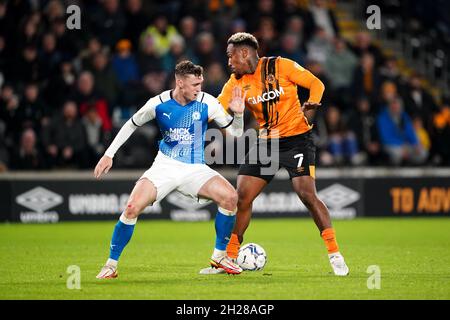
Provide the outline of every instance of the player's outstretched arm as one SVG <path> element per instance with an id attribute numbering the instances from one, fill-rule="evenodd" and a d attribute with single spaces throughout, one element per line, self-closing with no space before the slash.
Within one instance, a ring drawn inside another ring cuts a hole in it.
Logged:
<path id="1" fill-rule="evenodd" d="M 107 174 L 111 167 L 112 167 L 113 161 L 111 157 L 104 155 L 99 161 L 96 166 L 94 170 L 94 176 L 97 180 L 98 179 L 100 178 L 102 174 Z"/>
<path id="2" fill-rule="evenodd" d="M 115 154 L 118 150 L 128 139 L 138 127 L 155 118 L 155 109 L 158 104 L 160 100 L 159 96 L 151 98 L 147 101 L 145 105 L 136 112 L 122 127 L 119 131 L 114 139 L 111 144 L 105 152 L 103 157 L 99 161 L 95 168 L 94 173 L 95 178 L 100 178 L 102 174 L 106 174 L 112 166 L 113 162 L 112 160 Z"/>
<path id="3" fill-rule="evenodd" d="M 94 177 L 98 179 L 102 174 L 107 173 L 112 166 L 112 160 L 114 156 L 117 151 L 122 145 L 122 144 L 126 142 L 131 135 L 138 127 L 133 123 L 132 117 L 121 128 L 111 144 L 105 152 L 103 156 L 99 161 L 94 170 Z"/>

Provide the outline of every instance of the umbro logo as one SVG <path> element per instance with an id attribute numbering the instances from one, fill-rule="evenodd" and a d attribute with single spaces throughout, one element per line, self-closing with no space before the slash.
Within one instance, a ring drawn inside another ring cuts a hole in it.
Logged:
<path id="1" fill-rule="evenodd" d="M 344 208 L 349 205 L 359 200 L 361 195 L 357 192 L 345 186 L 336 183 L 318 192 L 319 197 L 327 204 L 330 208 L 338 210 Z"/>
<path id="2" fill-rule="evenodd" d="M 63 203 L 63 197 L 49 190 L 42 187 L 37 187 L 33 189 L 16 197 L 16 202 L 21 205 L 34 211 L 41 213 L 62 203 Z"/>

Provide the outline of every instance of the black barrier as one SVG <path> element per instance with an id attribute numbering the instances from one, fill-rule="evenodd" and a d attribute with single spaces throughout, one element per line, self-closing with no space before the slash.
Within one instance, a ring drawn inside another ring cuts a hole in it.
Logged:
<path id="1" fill-rule="evenodd" d="M 21 180 L 13 181 L 2 182 L 9 194 L 2 203 L 4 212 L 8 212 L 10 216 L 2 217 L 3 221 L 7 220 L 17 222 L 50 222 L 84 220 L 104 220 L 117 219 L 124 208 L 135 181 L 127 180 L 82 181 L 78 180 Z M 254 218 L 263 217 L 304 217 L 310 215 L 293 190 L 290 180 L 275 179 L 269 184 L 255 201 L 253 207 L 253 214 Z M 361 196 L 361 181 L 354 179 L 324 179 L 317 182 L 319 196 L 329 206 L 332 217 L 349 219 L 353 218 L 363 211 Z M 165 219 L 190 221 L 209 220 L 215 216 L 217 206 L 212 203 L 202 204 L 177 192 L 173 192 L 160 202 L 146 208 L 140 219 Z M 236 184 L 235 179 L 231 179 L 231 183 Z"/>
<path id="2" fill-rule="evenodd" d="M 5 221 L 10 220 L 10 215 L 12 211 L 11 204 L 11 197 L 12 193 L 10 189 L 12 184 L 8 181 L 0 181 L 0 221 Z"/>
<path id="3" fill-rule="evenodd" d="M 364 180 L 364 192 L 365 210 L 364 215 L 369 216 L 448 216 L 450 213 L 450 178 L 402 178 L 400 179 L 378 178 Z"/>
<path id="4" fill-rule="evenodd" d="M 135 180 L 63 180 L 59 179 L 31 180 L 0 180 L 0 200 L 1 220 L 26 223 L 43 222 L 104 220 L 115 220 L 124 209 Z M 358 216 L 448 216 L 450 207 L 450 178 L 404 178 L 356 178 L 322 179 L 317 180 L 318 195 L 327 205 L 333 219 L 351 219 Z M 293 190 L 290 179 L 274 179 L 253 203 L 253 217 L 306 217 L 310 214 Z M 140 219 L 169 219 L 179 221 L 192 221 L 211 220 L 215 215 L 217 208 L 213 203 L 200 203 L 177 192 L 173 192 L 160 202 L 146 208 Z M 230 179 L 230 183 L 236 184 L 236 179 Z"/>

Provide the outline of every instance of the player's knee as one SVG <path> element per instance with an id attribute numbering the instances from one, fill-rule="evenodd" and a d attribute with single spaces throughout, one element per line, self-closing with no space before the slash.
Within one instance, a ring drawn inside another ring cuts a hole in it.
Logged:
<path id="1" fill-rule="evenodd" d="M 316 198 L 317 197 L 315 192 L 307 191 L 308 190 L 303 190 L 297 193 L 302 202 L 306 205 L 313 204 Z"/>
<path id="2" fill-rule="evenodd" d="M 238 201 L 237 205 L 240 210 L 244 210 L 249 208 L 251 205 L 253 200 L 251 196 L 248 195 L 248 193 L 244 192 L 243 191 L 238 189 L 237 193 L 238 197 Z"/>
<path id="3" fill-rule="evenodd" d="M 225 209 L 232 211 L 236 209 L 237 208 L 238 200 L 238 196 L 237 192 L 233 190 L 234 191 L 228 192 L 227 193 L 227 194 L 224 198 L 223 196 L 222 203 L 219 205 Z"/>
<path id="4" fill-rule="evenodd" d="M 135 203 L 133 202 L 128 202 L 125 211 L 125 215 L 128 219 L 132 219 L 137 218 L 143 209 Z"/>

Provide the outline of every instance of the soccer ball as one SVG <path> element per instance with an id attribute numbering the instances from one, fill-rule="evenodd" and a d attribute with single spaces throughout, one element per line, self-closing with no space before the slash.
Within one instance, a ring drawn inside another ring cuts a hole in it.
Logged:
<path id="1" fill-rule="evenodd" d="M 267 256 L 265 250 L 259 245 L 255 243 L 248 243 L 241 247 L 238 254 L 237 263 L 243 270 L 252 271 L 262 270 L 267 262 Z"/>

